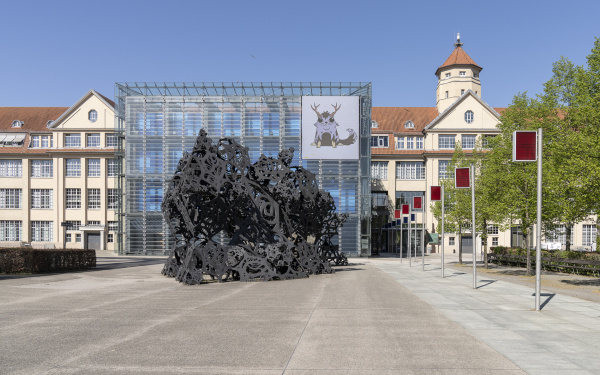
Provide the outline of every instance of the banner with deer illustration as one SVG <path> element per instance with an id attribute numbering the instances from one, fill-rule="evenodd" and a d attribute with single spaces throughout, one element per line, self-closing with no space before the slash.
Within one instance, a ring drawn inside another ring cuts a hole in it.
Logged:
<path id="1" fill-rule="evenodd" d="M 357 160 L 359 156 L 359 96 L 302 96 L 302 159 L 323 159 L 330 160 L 345 159 Z"/>

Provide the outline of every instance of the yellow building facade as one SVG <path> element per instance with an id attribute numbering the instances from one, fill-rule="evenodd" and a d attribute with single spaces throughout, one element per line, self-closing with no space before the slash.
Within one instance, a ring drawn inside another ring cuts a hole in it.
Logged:
<path id="1" fill-rule="evenodd" d="M 119 200 L 116 184 L 118 169 L 115 157 L 117 139 L 114 130 L 114 102 L 91 89 L 71 107 L 0 107 L 0 200 L 0 247 L 30 245 L 37 248 L 84 248 L 113 250 L 116 239 L 117 219 L 114 213 Z"/>

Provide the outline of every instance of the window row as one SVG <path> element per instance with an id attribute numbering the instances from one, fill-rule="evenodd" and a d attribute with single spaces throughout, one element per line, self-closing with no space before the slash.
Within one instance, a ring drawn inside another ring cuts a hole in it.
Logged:
<path id="1" fill-rule="evenodd" d="M 49 178 L 53 177 L 53 160 L 31 160 L 30 176 L 40 178 Z M 0 160 L 0 177 L 22 177 L 22 160 Z M 81 158 L 65 159 L 65 169 L 67 177 L 80 177 L 82 173 L 81 170 Z M 101 159 L 97 158 L 86 158 L 87 168 L 87 177 L 101 177 Z M 107 177 L 116 177 L 118 173 L 118 159 L 106 159 L 106 167 Z"/>
<path id="2" fill-rule="evenodd" d="M 2 188 L 0 191 L 0 209 L 22 209 L 22 189 L 8 189 Z M 53 189 L 31 189 L 31 209 L 53 209 Z M 65 191 L 66 209 L 77 209 L 81 208 L 81 188 L 67 188 Z M 101 192 L 99 188 L 87 189 L 87 209 L 101 209 Z M 107 209 L 116 209 L 118 204 L 118 189 L 107 189 L 107 200 L 106 205 Z"/>
<path id="3" fill-rule="evenodd" d="M 82 144 L 81 139 L 81 134 L 79 133 L 64 134 L 64 148 L 80 148 Z M 89 134 L 85 134 L 86 147 L 93 148 L 97 148 L 101 147 L 101 133 L 91 133 Z M 105 136 L 105 147 L 110 148 L 117 147 L 117 137 L 115 133 L 107 133 Z"/>
<path id="4" fill-rule="evenodd" d="M 416 161 L 417 162 L 396 162 L 396 179 L 411 180 L 425 180 L 425 163 Z M 373 161 L 371 164 L 371 177 L 375 179 L 387 180 L 388 176 L 388 161 Z"/>
<path id="5" fill-rule="evenodd" d="M 0 220 L 0 242 L 7 241 L 24 241 L 23 235 L 22 221 L 18 220 Z M 53 228 L 54 226 L 52 221 L 31 221 L 31 242 L 53 242 Z M 107 227 L 108 231 L 117 231 L 117 221 L 109 221 Z M 114 242 L 114 233 L 107 233 L 107 242 Z M 78 223 L 76 229 L 72 229 L 75 227 L 69 227 L 68 230 L 78 230 L 81 225 L 81 221 L 71 222 L 68 223 Z M 81 233 L 75 233 L 75 242 L 81 242 Z M 66 236 L 67 242 L 72 242 L 71 238 L 72 233 L 67 233 Z M 89 221 L 87 225 L 95 225 L 91 223 L 101 223 Z"/>
<path id="6" fill-rule="evenodd" d="M 407 150 L 414 149 L 421 150 L 424 148 L 424 144 L 423 137 L 397 137 L 396 140 L 396 149 L 409 149 Z"/>

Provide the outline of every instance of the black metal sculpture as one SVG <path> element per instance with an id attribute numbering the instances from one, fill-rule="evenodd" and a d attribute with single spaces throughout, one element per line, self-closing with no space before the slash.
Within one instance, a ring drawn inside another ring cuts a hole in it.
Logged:
<path id="1" fill-rule="evenodd" d="M 318 188 L 314 175 L 301 167 L 290 167 L 294 149 L 281 151 L 277 159 L 261 156 L 256 163 L 250 164 L 248 149 L 229 138 L 221 139 L 215 146 L 202 129 L 190 154 L 184 152 L 163 200 L 162 211 L 177 241 L 161 273 L 189 284 L 201 283 L 205 276 L 222 281 L 229 279 L 245 281 L 302 278 L 311 274 L 332 273 L 330 262 L 340 265 L 347 264 L 347 259 L 331 241 L 348 215 L 335 213 L 335 204 L 330 194 Z M 220 239 L 227 238 L 227 244 L 222 246 Z"/>

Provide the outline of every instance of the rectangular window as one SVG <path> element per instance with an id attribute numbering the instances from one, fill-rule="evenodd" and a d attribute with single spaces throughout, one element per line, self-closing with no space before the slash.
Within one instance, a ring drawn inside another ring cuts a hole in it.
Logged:
<path id="1" fill-rule="evenodd" d="M 21 241 L 22 237 L 22 221 L 10 220 L 0 220 L 0 241 Z"/>
<path id="2" fill-rule="evenodd" d="M 81 159 L 65 159 L 66 161 L 66 176 L 69 177 L 80 177 L 81 175 Z"/>
<path id="3" fill-rule="evenodd" d="M 475 148 L 476 136 L 477 135 L 462 135 L 462 148 L 465 149 L 473 149 Z"/>
<path id="4" fill-rule="evenodd" d="M 381 147 L 385 148 L 389 146 L 388 142 L 388 138 L 389 139 L 387 135 L 383 136 L 372 136 L 371 139 L 371 147 Z"/>
<path id="5" fill-rule="evenodd" d="M 22 160 L 0 160 L 0 177 L 22 177 Z"/>
<path id="6" fill-rule="evenodd" d="M 87 137 L 86 142 L 86 146 L 89 147 L 93 147 L 95 148 L 100 147 L 100 134 L 98 133 L 95 133 L 91 134 L 87 134 L 86 137 Z"/>
<path id="7" fill-rule="evenodd" d="M 375 179 L 387 180 L 388 161 L 372 161 L 371 164 L 371 177 Z"/>
<path id="8" fill-rule="evenodd" d="M 67 221 L 67 223 L 72 224 L 68 227 L 68 230 L 79 230 L 81 225 L 81 221 Z"/>
<path id="9" fill-rule="evenodd" d="M 466 71 L 460 71 L 459 74 L 460 77 L 466 77 Z"/>
<path id="10" fill-rule="evenodd" d="M 488 148 L 489 148 L 490 141 L 492 141 L 495 136 L 496 138 L 496 135 L 483 135 L 482 143 L 482 147 L 487 149 Z"/>
<path id="11" fill-rule="evenodd" d="M 416 145 L 416 149 L 422 150 L 424 148 L 424 144 L 423 137 L 415 137 Z"/>
<path id="12" fill-rule="evenodd" d="M 562 246 L 566 246 L 567 239 L 566 234 L 566 226 L 562 224 L 556 226 L 550 230 L 545 230 L 545 242 L 559 242 Z M 573 239 L 574 229 L 571 225 L 571 233 L 569 241 L 573 245 Z"/>
<path id="13" fill-rule="evenodd" d="M 455 244 L 455 237 L 449 237 L 449 244 L 450 246 L 454 246 Z"/>
<path id="14" fill-rule="evenodd" d="M 115 233 L 118 229 L 118 222 L 116 221 L 108 221 L 107 226 L 108 231 L 115 231 Z"/>
<path id="15" fill-rule="evenodd" d="M 92 221 L 88 220 L 87 223 L 88 226 L 101 226 L 101 222 L 99 221 L 94 221 L 96 220 Z"/>
<path id="16" fill-rule="evenodd" d="M 387 207 L 388 201 L 388 197 L 387 193 L 372 193 L 372 206 L 375 207 Z"/>
<path id="17" fill-rule="evenodd" d="M 597 229 L 595 225 L 588 225 L 584 224 L 583 227 L 582 233 L 583 237 L 582 242 L 582 246 L 592 246 L 592 243 L 596 242 L 597 236 Z"/>
<path id="18" fill-rule="evenodd" d="M 71 242 L 71 233 L 67 233 L 66 235 L 65 233 L 65 242 Z"/>
<path id="19" fill-rule="evenodd" d="M 439 160 L 438 163 L 438 177 L 440 180 L 445 179 L 453 178 L 453 172 L 448 170 L 448 165 L 450 164 L 450 160 Z"/>
<path id="20" fill-rule="evenodd" d="M 445 78 L 450 78 L 451 77 L 451 73 L 445 73 Z"/>
<path id="21" fill-rule="evenodd" d="M 22 189 L 0 189 L 0 208 L 7 209 L 21 209 L 22 193 Z"/>
<path id="22" fill-rule="evenodd" d="M 32 242 L 53 242 L 53 221 L 31 221 L 31 238 Z"/>
<path id="23" fill-rule="evenodd" d="M 397 137 L 396 140 L 396 144 L 395 148 L 398 150 L 403 149 L 405 148 L 404 137 Z"/>
<path id="24" fill-rule="evenodd" d="M 492 246 L 498 246 L 498 237 L 492 237 Z"/>
<path id="25" fill-rule="evenodd" d="M 101 173 L 100 166 L 100 159 L 87 159 L 87 176 L 90 177 L 100 177 Z"/>
<path id="26" fill-rule="evenodd" d="M 31 209 L 53 209 L 53 193 L 52 189 L 31 189 Z"/>
<path id="27" fill-rule="evenodd" d="M 115 133 L 109 133 L 107 134 L 106 135 L 106 147 L 109 148 L 113 148 L 118 146 L 117 143 L 117 137 Z"/>
<path id="28" fill-rule="evenodd" d="M 81 147 L 81 135 L 79 134 L 65 134 L 65 147 L 68 148 L 77 148 Z"/>
<path id="29" fill-rule="evenodd" d="M 69 209 L 80 209 L 81 207 L 81 189 L 79 188 L 67 188 L 66 191 L 66 208 Z"/>
<path id="30" fill-rule="evenodd" d="M 498 235 L 499 234 L 499 230 L 498 225 L 489 225 L 487 228 L 487 234 L 496 235 Z"/>
<path id="31" fill-rule="evenodd" d="M 461 89 L 461 95 L 463 95 L 465 91 L 464 89 Z"/>
<path id="32" fill-rule="evenodd" d="M 411 180 L 423 180 L 425 177 L 425 162 L 400 162 L 396 164 L 396 179 Z"/>
<path id="33" fill-rule="evenodd" d="M 88 193 L 87 198 L 88 199 L 87 206 L 88 209 L 99 209 L 101 208 L 101 204 L 100 189 L 94 189 L 88 189 Z"/>
<path id="34" fill-rule="evenodd" d="M 82 238 L 81 233 L 76 233 L 76 241 L 77 243 L 81 243 L 82 242 Z"/>
<path id="35" fill-rule="evenodd" d="M 107 236 L 107 243 L 113 243 L 114 241 L 114 235 L 112 233 L 108 233 Z"/>
<path id="36" fill-rule="evenodd" d="M 439 146 L 438 144 L 439 149 L 454 149 L 455 147 L 455 135 L 439 135 Z"/>
<path id="37" fill-rule="evenodd" d="M 118 189 L 113 189 L 109 188 L 108 190 L 107 188 L 107 209 L 116 209 L 118 204 Z"/>
<path id="38" fill-rule="evenodd" d="M 407 137 L 406 140 L 406 149 L 414 149 L 414 138 L 412 137 Z"/>
<path id="39" fill-rule="evenodd" d="M 107 177 L 116 177 L 118 173 L 118 160 L 116 159 L 106 159 L 107 163 Z"/>
<path id="40" fill-rule="evenodd" d="M 53 160 L 31 160 L 31 177 L 53 177 Z"/>
<path id="41" fill-rule="evenodd" d="M 53 136 L 51 135 L 31 135 L 31 139 L 30 146 L 32 148 L 49 148 L 53 147 Z"/>

